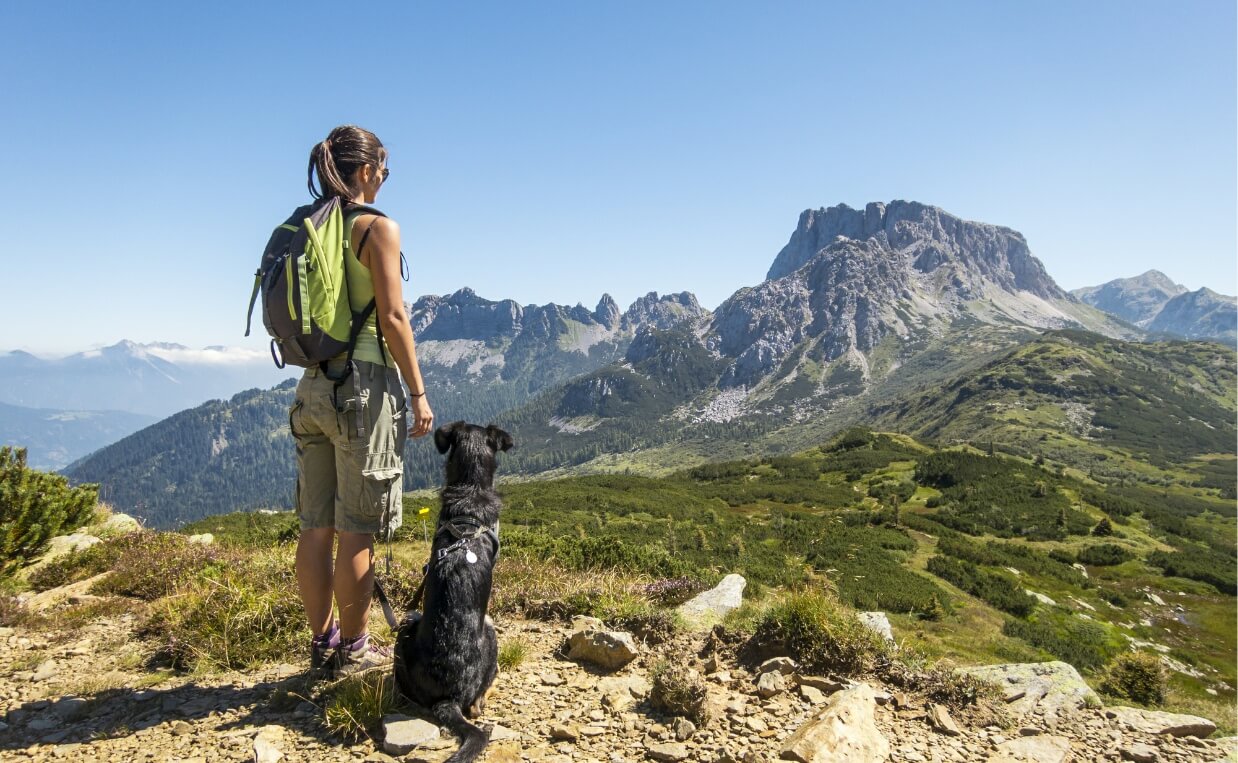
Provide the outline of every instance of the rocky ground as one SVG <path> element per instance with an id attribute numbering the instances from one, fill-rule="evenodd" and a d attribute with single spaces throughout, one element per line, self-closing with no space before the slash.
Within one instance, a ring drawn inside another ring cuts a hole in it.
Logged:
<path id="1" fill-rule="evenodd" d="M 486 761 L 620 762 L 625 761 L 855 761 L 1206 761 L 1235 760 L 1232 741 L 1173 735 L 1211 733 L 1187 717 L 1099 707 L 1067 665 L 1014 666 L 988 675 L 1002 684 L 1007 703 L 986 719 L 947 710 L 873 680 L 861 683 L 799 673 L 787 658 L 749 670 L 721 653 L 703 652 L 708 636 L 703 632 L 654 647 L 603 637 L 598 623 L 578 622 L 575 628 L 597 653 L 564 648 L 574 628 L 561 623 L 509 619 L 498 623 L 502 640 L 522 639 L 530 648 L 520 666 L 500 672 L 481 723 L 494 726 Z M 302 665 L 272 665 L 253 673 L 192 676 L 153 672 L 147 667 L 133 616 L 121 614 L 62 632 L 0 629 L 0 759 L 91 761 L 442 761 L 455 749 L 455 741 L 426 724 L 395 717 L 374 738 L 352 743 L 333 738 L 322 726 L 315 688 L 301 676 Z M 705 680 L 707 721 L 694 723 L 650 707 L 650 671 L 668 654 Z"/>

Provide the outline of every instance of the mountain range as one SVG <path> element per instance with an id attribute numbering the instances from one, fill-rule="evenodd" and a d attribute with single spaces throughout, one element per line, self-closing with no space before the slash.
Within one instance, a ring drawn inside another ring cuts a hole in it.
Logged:
<path id="1" fill-rule="evenodd" d="M 1151 270 L 1139 276 L 1114 280 L 1101 285 L 1074 290 L 1071 294 L 1084 302 L 1121 318 L 1154 334 L 1194 339 L 1216 339 L 1234 346 L 1238 343 L 1238 298 L 1220 294 L 1206 287 L 1193 292 L 1156 270 Z"/>
<path id="2" fill-rule="evenodd" d="M 643 297 L 624 312 L 605 294 L 595 309 L 484 300 L 466 288 L 448 296 L 423 297 L 409 307 L 422 365 L 439 421 L 493 419 L 517 436 L 504 468 L 522 474 L 630 469 L 654 472 L 754 452 L 790 451 L 819 442 L 845 425 L 891 414 L 890 403 L 915 400 L 974 383 L 973 374 L 1050 332 L 1083 331 L 1121 347 L 1149 336 L 1138 324 L 1152 308 L 1120 313 L 1115 305 L 1160 302 L 1147 288 L 1123 303 L 1120 288 L 1099 287 L 1080 299 L 1058 287 L 1017 230 L 966 220 L 929 205 L 897 201 L 854 209 L 844 205 L 805 211 L 761 284 L 740 289 L 710 313 L 688 293 Z M 67 471 L 75 479 L 102 481 L 110 500 L 128 509 L 140 502 L 147 520 L 160 525 L 230 509 L 287 504 L 292 457 L 284 416 L 292 391 L 284 387 L 264 392 L 256 390 L 159 423 L 87 458 Z M 408 447 L 407 486 L 436 485 L 441 459 L 421 442 Z M 252 489 L 229 477 L 244 461 L 244 472 L 261 475 Z M 1182 293 L 1165 287 L 1166 298 L 1148 326 Z M 1232 385 L 1207 366 L 1199 371 L 1215 385 Z M 1096 391 L 1084 391 L 1085 408 L 1097 417 Z M 253 441 L 256 451 L 242 458 L 239 443 Z M 1150 344 L 1147 353 L 1171 352 L 1172 345 Z M 189 455 L 169 455 L 169 442 Z M 1126 389 L 1119 370 L 1114 389 Z M 1225 406 L 1201 412 L 1214 418 Z"/>

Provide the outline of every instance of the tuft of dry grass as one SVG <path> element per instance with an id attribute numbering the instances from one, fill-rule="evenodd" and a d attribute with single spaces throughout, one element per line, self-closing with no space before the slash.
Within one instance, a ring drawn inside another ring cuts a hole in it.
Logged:
<path id="1" fill-rule="evenodd" d="M 497 660 L 500 668 L 504 670 L 512 670 L 520 666 L 532 650 L 530 645 L 523 637 L 516 637 L 505 641 L 499 647 Z"/>
<path id="2" fill-rule="evenodd" d="M 324 690 L 323 723 L 330 732 L 350 740 L 368 739 L 381 723 L 382 718 L 395 710 L 399 702 L 393 675 L 388 671 L 372 670 L 344 678 Z"/>

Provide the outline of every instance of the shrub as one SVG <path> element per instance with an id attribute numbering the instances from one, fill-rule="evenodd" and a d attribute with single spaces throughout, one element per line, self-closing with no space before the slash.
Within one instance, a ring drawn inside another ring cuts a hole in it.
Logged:
<path id="1" fill-rule="evenodd" d="M 768 609 L 759 622 L 750 643 L 758 651 L 783 649 L 810 670 L 854 675 L 869 670 L 888 653 L 888 646 L 882 638 L 859 621 L 853 612 L 829 595 L 815 591 L 796 592 Z"/>
<path id="2" fill-rule="evenodd" d="M 1099 537 L 1108 537 L 1113 535 L 1113 530 L 1111 521 L 1109 517 L 1105 516 L 1092 528 L 1091 535 Z"/>
<path id="3" fill-rule="evenodd" d="M 527 641 L 521 638 L 514 638 L 505 641 L 499 646 L 497 661 L 499 666 L 504 670 L 511 670 L 517 668 L 528 655 L 530 647 Z"/>
<path id="4" fill-rule="evenodd" d="M 187 537 L 176 533 L 140 531 L 97 544 L 86 553 L 99 549 L 99 558 L 109 561 L 113 574 L 100 581 L 91 589 L 98 593 L 128 596 L 149 601 L 169 596 L 178 592 L 192 580 L 206 572 L 218 572 L 239 561 L 238 554 L 214 546 L 190 543 Z"/>
<path id="5" fill-rule="evenodd" d="M 1006 635 L 1022 639 L 1032 645 L 1042 649 L 1082 670 L 1098 668 L 1106 663 L 1120 648 L 1106 633 L 1103 627 L 1092 621 L 1081 620 L 1070 615 L 1042 612 L 1037 620 L 1023 620 L 1009 619 L 1004 623 L 1002 631 Z"/>
<path id="6" fill-rule="evenodd" d="M 679 624 L 671 610 L 650 608 L 650 611 L 617 616 L 611 619 L 611 623 L 614 627 L 630 632 L 636 637 L 650 644 L 657 644 L 666 642 L 673 638 L 679 629 Z"/>
<path id="7" fill-rule="evenodd" d="M 1192 549 L 1188 551 L 1176 551 L 1172 552 L 1156 551 L 1149 555 L 1147 562 L 1162 569 L 1165 575 L 1192 579 L 1212 585 L 1218 591 L 1232 596 L 1238 594 L 1238 583 L 1235 579 L 1233 557 L 1208 549 Z"/>
<path id="8" fill-rule="evenodd" d="M 1129 652 L 1118 655 L 1108 666 L 1100 685 L 1102 691 L 1117 698 L 1130 700 L 1145 705 L 1158 705 L 1164 701 L 1167 680 L 1165 670 L 1160 659 L 1157 655 L 1144 652 Z"/>
<path id="9" fill-rule="evenodd" d="M 1021 617 L 1027 616 L 1035 608 L 1035 600 L 1026 594 L 1020 586 L 1005 574 L 988 572 L 967 561 L 939 555 L 930 558 L 927 564 L 928 571 L 948 581 L 999 609 Z"/>
<path id="10" fill-rule="evenodd" d="M 701 676 L 687 667 L 687 659 L 681 660 L 662 660 L 653 668 L 650 694 L 649 697 L 651 705 L 666 712 L 671 715 L 687 717 L 703 727 L 709 720 L 706 685 Z"/>
<path id="11" fill-rule="evenodd" d="M 1116 566 L 1134 558 L 1133 553 L 1121 546 L 1111 543 L 1105 543 L 1085 547 L 1078 552 L 1078 561 L 1084 564 L 1095 566 Z"/>
<path id="12" fill-rule="evenodd" d="M 685 602 L 706 588 L 705 584 L 697 579 L 685 577 L 657 580 L 644 587 L 643 594 L 652 601 L 663 606 L 676 606 Z"/>
<path id="13" fill-rule="evenodd" d="M 28 469 L 25 448 L 0 447 L 0 573 L 12 571 L 38 556 L 50 538 L 81 526 L 90 520 L 97 502 L 98 485 L 71 487 L 64 476 Z"/>
<path id="14" fill-rule="evenodd" d="M 164 599 L 151 628 L 165 640 L 164 652 L 177 667 L 195 669 L 218 667 L 244 669 L 300 652 L 310 637 L 299 596 L 291 559 L 279 551 L 253 554 L 240 563 L 220 568 L 206 569 L 181 589 L 180 596 Z"/>

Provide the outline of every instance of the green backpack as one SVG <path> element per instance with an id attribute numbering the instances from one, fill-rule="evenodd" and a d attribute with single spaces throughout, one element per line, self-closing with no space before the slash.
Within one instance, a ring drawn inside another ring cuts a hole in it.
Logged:
<path id="1" fill-rule="evenodd" d="M 325 372 L 327 361 L 346 352 L 349 363 L 337 381 L 342 381 L 351 372 L 353 351 L 363 326 L 375 309 L 375 299 L 356 312 L 350 303 L 345 258 L 352 255 L 349 246 L 349 233 L 356 217 L 362 214 L 385 215 L 377 209 L 359 204 L 350 204 L 346 216 L 339 197 L 334 196 L 299 208 L 271 234 L 254 279 L 245 334 L 249 337 L 255 303 L 261 293 L 263 322 L 271 338 L 271 355 L 277 367 L 282 368 L 289 364 L 302 367 L 320 366 Z M 371 231 L 367 227 L 356 250 L 359 256 Z M 381 327 L 378 345 L 382 351 Z"/>

